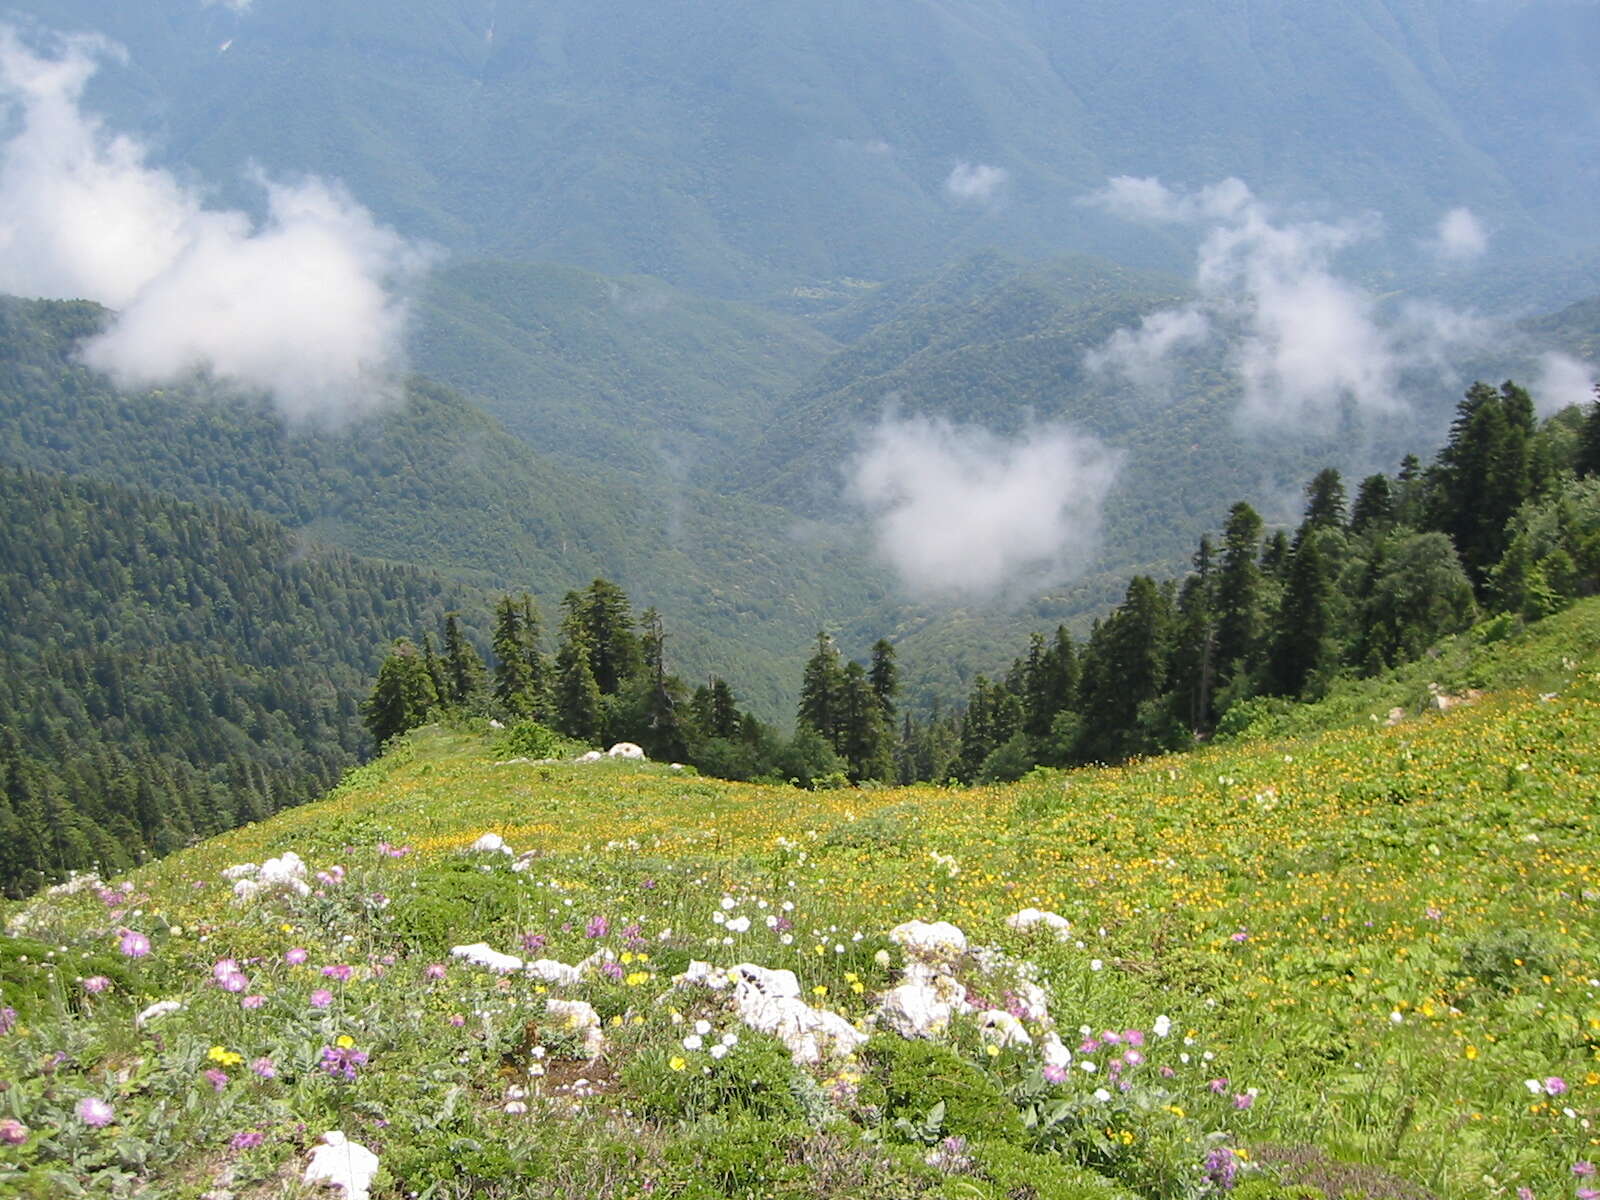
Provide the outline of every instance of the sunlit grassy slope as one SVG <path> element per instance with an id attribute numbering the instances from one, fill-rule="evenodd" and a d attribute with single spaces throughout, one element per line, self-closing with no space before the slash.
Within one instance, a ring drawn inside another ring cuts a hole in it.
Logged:
<path id="1" fill-rule="evenodd" d="M 1320 730 L 1213 747 L 1188 756 L 1049 775 L 1004 788 L 805 791 L 700 780 L 659 764 L 499 764 L 485 735 L 426 729 L 322 802 L 231 833 L 147 869 L 115 917 L 90 895 L 39 900 L 20 921 L 48 943 L 114 952 L 117 927 L 148 929 L 157 949 L 104 997 L 33 1007 L 34 1051 L 64 1044 L 74 1056 L 57 1108 L 95 1088 L 132 1114 L 185 1085 L 204 1093 L 182 1147 L 151 1154 L 214 1173 L 231 1156 L 242 1180 L 279 1178 L 332 1119 L 383 1153 L 394 1195 L 425 1188 L 450 1154 L 492 1194 L 582 1194 L 607 1180 L 612 1194 L 769 1195 L 785 1188 L 696 1158 L 730 1154 L 736 1116 L 663 1103 L 653 1089 L 728 1065 L 679 1046 L 695 1002 L 667 984 L 691 957 L 792 969 L 812 1002 L 863 1021 L 902 968 L 884 933 L 909 918 L 942 919 L 1036 967 L 1058 1029 L 1080 1059 L 1060 1085 L 1060 1126 L 1012 1131 L 1035 1157 L 1087 1166 L 1144 1196 L 1211 1195 L 1201 1156 L 1221 1144 L 1262 1181 L 1282 1173 L 1375 1196 L 1572 1195 L 1575 1167 L 1596 1157 L 1600 1062 L 1600 602 L 1590 601 L 1527 632 L 1496 630 L 1399 679 L 1333 699 Z M 461 941 L 517 952 L 528 936 L 565 963 L 610 945 L 634 961 L 584 988 L 612 1035 L 581 1116 L 546 1108 L 539 1123 L 502 1109 L 521 1022 L 497 1033 L 482 1013 L 458 1030 L 443 1015 L 507 1003 L 506 985 L 454 965 L 447 980 L 423 983 L 422 966 Z M 802 1140 L 799 1194 L 1002 1195 L 999 1166 L 926 1167 L 915 1121 L 891 1126 L 897 1100 L 878 1034 L 856 1062 L 812 1071 L 826 1097 L 792 1135 Z M 286 850 L 349 873 L 321 899 L 242 906 L 228 899 L 222 869 Z M 195 1075 L 209 1044 L 306 1063 L 294 1087 L 226 1084 L 224 1117 Z M 969 1066 L 1026 1115 L 1040 1069 L 1030 1047 L 989 1050 L 957 1021 L 949 1036 Z M 315 1078 L 315 1050 L 343 1029 L 373 1056 L 344 1092 Z M 900 1165 L 862 1170 L 903 1190 L 854 1193 L 814 1174 L 850 1147 Z M 166 1049 L 117 1031 L 148 999 L 176 994 L 192 1007 L 168 1018 Z M 265 1007 L 249 1012 L 205 979 L 223 955 L 245 962 Z M 1003 918 L 1029 905 L 1057 911 L 1073 923 L 1065 942 L 1007 930 Z M 355 964 L 333 1011 L 305 1007 L 319 962 Z M 463 855 L 485 831 L 536 855 L 520 875 L 504 856 Z M 227 1138 L 245 1125 L 282 1134 L 266 1147 L 231 1153 Z M 1492 689 L 1442 713 L 1429 687 Z M 138 1058 L 137 1086 L 100 1073 Z M 1048 1195 L 1109 1195 L 1079 1178 Z M 1102 1034 L 1142 1030 L 1140 1054 Z M 281 964 L 289 946 L 309 947 L 308 966 Z M 404 1082 L 420 1072 L 434 1081 L 425 1100 Z M 425 1119 L 453 1087 L 449 1120 Z M 403 859 L 380 854 L 381 843 L 413 848 Z"/>

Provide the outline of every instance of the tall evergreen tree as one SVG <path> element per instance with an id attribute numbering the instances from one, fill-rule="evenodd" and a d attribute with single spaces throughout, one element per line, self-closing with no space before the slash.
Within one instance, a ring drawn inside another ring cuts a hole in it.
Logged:
<path id="1" fill-rule="evenodd" d="M 442 658 L 447 689 L 446 701 L 455 706 L 471 708 L 481 703 L 486 688 L 486 668 L 477 650 L 465 636 L 458 612 L 449 612 L 445 617 Z"/>
<path id="2" fill-rule="evenodd" d="M 560 642 L 555 663 L 554 704 L 559 730 L 569 736 L 592 743 L 601 736 L 603 722 L 602 693 L 591 665 L 593 655 L 586 615 L 585 597 L 577 592 L 568 592 L 562 603 L 563 613 Z"/>
<path id="3" fill-rule="evenodd" d="M 1262 579 L 1257 557 L 1263 526 L 1261 518 L 1249 504 L 1240 501 L 1231 508 L 1223 536 L 1222 556 L 1216 586 L 1216 638 L 1215 665 L 1216 677 L 1223 685 L 1253 670 L 1261 638 L 1262 620 Z"/>
<path id="4" fill-rule="evenodd" d="M 643 667 L 642 650 L 634 625 L 629 599 L 619 586 L 597 577 L 583 593 L 582 618 L 586 631 L 591 670 L 602 695 L 614 694 Z"/>
<path id="5" fill-rule="evenodd" d="M 843 678 L 838 651 L 832 639 L 825 632 L 818 632 L 815 651 L 806 664 L 802 680 L 798 714 L 798 721 L 814 729 L 830 742 L 836 751 L 840 751 L 841 697 Z"/>
<path id="6" fill-rule="evenodd" d="M 1332 638 L 1332 596 L 1337 565 L 1326 549 L 1327 534 L 1337 535 L 1332 526 L 1320 528 L 1311 525 L 1309 515 L 1306 526 L 1302 526 L 1276 622 L 1267 665 L 1267 689 L 1279 695 L 1298 696 L 1310 681 L 1337 657 Z"/>
<path id="7" fill-rule="evenodd" d="M 1600 474 L 1600 385 L 1596 385 L 1594 398 L 1585 415 L 1580 437 L 1575 469 L 1580 476 Z"/>
<path id="8" fill-rule="evenodd" d="M 886 721 L 892 723 L 895 711 L 894 698 L 899 689 L 898 674 L 893 645 L 885 639 L 879 639 L 872 647 L 870 668 L 868 676 L 872 691 L 877 698 Z"/>
<path id="9" fill-rule="evenodd" d="M 526 593 L 519 597 L 502 596 L 496 606 L 492 641 L 496 662 L 494 670 L 494 697 L 502 709 L 515 716 L 530 717 L 540 715 L 544 709 L 545 673 L 538 643 L 540 631 L 537 610 L 532 597 Z"/>
<path id="10" fill-rule="evenodd" d="M 1326 468 L 1318 472 L 1306 488 L 1307 505 L 1305 510 L 1302 529 L 1341 528 L 1346 522 L 1346 495 L 1340 472 L 1332 468 Z"/>
<path id="11" fill-rule="evenodd" d="M 1532 447 L 1535 425 L 1533 405 L 1527 391 L 1508 381 L 1498 390 L 1482 382 L 1474 383 L 1458 406 L 1449 439 L 1429 474 L 1431 485 L 1429 527 L 1448 533 L 1475 586 L 1484 587 L 1488 573 L 1505 549 L 1507 524 L 1519 506 L 1535 492 Z"/>
<path id="12" fill-rule="evenodd" d="M 1356 500 L 1352 508 L 1349 523 L 1350 532 L 1357 535 L 1385 530 L 1393 524 L 1395 516 L 1395 501 L 1390 479 L 1381 473 L 1365 477 L 1359 486 Z"/>
<path id="13" fill-rule="evenodd" d="M 431 709 L 440 700 L 422 657 L 408 638 L 396 639 L 390 653 L 382 663 L 372 692 L 362 707 L 365 724 L 375 743 L 381 746 L 394 736 L 424 723 Z"/>
<path id="14" fill-rule="evenodd" d="M 841 676 L 840 707 L 841 744 L 839 751 L 849 765 L 849 775 L 853 782 L 889 778 L 893 769 L 891 741 L 882 702 L 865 669 L 858 662 L 852 661 L 844 666 Z"/>

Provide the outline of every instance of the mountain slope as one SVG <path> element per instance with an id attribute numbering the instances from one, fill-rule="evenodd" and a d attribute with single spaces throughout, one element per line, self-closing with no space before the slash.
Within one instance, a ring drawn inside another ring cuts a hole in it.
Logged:
<path id="1" fill-rule="evenodd" d="M 1490 224 L 1505 254 L 1557 253 L 1597 242 L 1590 201 L 1600 184 L 1600 96 L 1589 65 L 1600 34 L 1595 6 L 1574 1 L 1361 0 L 1350 4 L 1135 0 L 1108 10 L 1004 0 L 892 0 L 872 6 L 705 3 L 701 0 L 567 0 L 522 7 L 481 0 L 395 0 L 380 11 L 301 0 L 235 6 L 168 0 L 136 10 L 107 0 L 22 0 L 12 8 L 56 28 L 100 31 L 130 48 L 128 64 L 108 66 L 92 97 L 122 128 L 152 141 L 166 160 L 200 173 L 232 201 L 252 198 L 240 172 L 252 161 L 279 175 L 317 172 L 339 177 L 388 221 L 470 255 L 558 260 L 616 274 L 644 273 L 721 295 L 760 295 L 838 276 L 900 277 L 987 243 L 1033 252 L 1116 252 L 1172 266 L 1177 247 L 1075 205 L 1112 174 L 1153 174 L 1195 185 L 1238 174 L 1268 197 L 1353 213 L 1380 210 L 1409 243 L 1456 205 L 1468 205 Z M 958 163 L 1004 170 L 951 187 Z"/>
<path id="2" fill-rule="evenodd" d="M 118 869 L 319 794 L 371 747 L 357 708 L 388 642 L 419 627 L 437 627 L 444 611 L 461 607 L 472 622 L 486 605 L 480 593 L 416 569 L 360 560 L 297 537 L 280 524 L 233 506 L 186 504 L 145 491 L 0 468 L 0 739 L 0 892 L 16 893 L 71 869 Z"/>
<path id="3" fill-rule="evenodd" d="M 0 1065 L 13 1085 L 0 1183 L 39 1196 L 128 1176 L 270 1191 L 292 1187 L 328 1126 L 380 1156 L 376 1200 L 456 1187 L 490 1198 L 629 1194 L 721 1200 L 758 1193 L 994 1200 L 1030 1193 L 1070 1200 L 1182 1197 L 1210 1172 L 1274 1200 L 1308 1193 L 1477 1198 L 1486 1172 L 1509 1188 L 1564 1195 L 1588 1168 L 1596 1084 L 1593 889 L 1600 876 L 1594 765 L 1600 761 L 1600 601 L 1590 600 L 1517 636 L 1520 667 L 1542 692 L 1508 688 L 1452 710 L 1301 737 L 1217 747 L 1117 768 L 1054 773 L 1008 787 L 814 791 L 717 783 L 646 763 L 495 765 L 496 748 L 474 735 L 424 729 L 326 798 L 176 855 L 99 894 L 85 886 L 9 907 L 0 970 L 9 998 Z M 255 865 L 291 850 L 324 877 L 310 896 L 274 888 Z M 1050 910 L 1068 926 L 1016 928 L 1019 911 Z M 504 838 L 513 854 L 471 848 L 486 831 Z M 524 974 L 483 951 L 540 958 Z M 910 1004 L 945 999 L 919 1030 Z M 174 1006 L 131 1025 L 153 995 Z"/>
<path id="4" fill-rule="evenodd" d="M 740 683 L 741 699 L 768 718 L 788 718 L 807 643 L 818 627 L 886 604 L 888 578 L 842 536 L 797 536 L 790 515 L 764 505 L 735 503 L 663 476 L 651 478 L 537 452 L 455 393 L 420 379 L 411 381 L 403 406 L 342 429 L 288 427 L 270 411 L 233 396 L 212 396 L 181 388 L 122 394 L 74 360 L 76 341 L 100 327 L 105 311 L 87 303 L 0 301 L 0 462 L 155 489 L 183 498 L 242 504 L 328 542 L 370 556 L 440 568 L 476 581 L 532 589 L 551 610 L 564 592 L 602 575 L 619 583 L 643 606 L 658 606 L 667 621 L 674 666 L 691 679 L 713 672 Z"/>

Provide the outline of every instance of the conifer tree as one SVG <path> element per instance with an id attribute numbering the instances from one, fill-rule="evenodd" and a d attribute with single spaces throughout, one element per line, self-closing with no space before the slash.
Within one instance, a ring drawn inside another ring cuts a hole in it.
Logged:
<path id="1" fill-rule="evenodd" d="M 1600 474 L 1600 385 L 1596 385 L 1594 398 L 1586 413 L 1581 431 L 1575 469 L 1579 476 Z"/>
<path id="2" fill-rule="evenodd" d="M 613 695 L 643 667 L 642 649 L 634 625 L 629 598 L 619 586 L 597 577 L 582 594 L 581 619 L 585 629 L 591 671 L 602 695 Z"/>
<path id="3" fill-rule="evenodd" d="M 1309 515 L 1306 527 L 1302 526 L 1276 622 L 1267 671 L 1268 691 L 1291 697 L 1300 695 L 1314 675 L 1328 665 L 1334 651 L 1331 643 L 1332 605 L 1335 565 L 1326 550 L 1324 532 L 1310 525 Z"/>
<path id="4" fill-rule="evenodd" d="M 544 667 L 544 657 L 539 651 L 539 612 L 531 595 L 524 593 L 518 597 L 502 596 L 494 607 L 494 699 L 501 709 L 517 717 L 539 717 L 546 710 Z"/>
<path id="5" fill-rule="evenodd" d="M 1350 533 L 1357 535 L 1384 530 L 1393 524 L 1395 515 L 1395 501 L 1390 479 L 1384 474 L 1373 474 L 1362 480 L 1351 513 L 1349 524 Z"/>
<path id="6" fill-rule="evenodd" d="M 879 703 L 886 721 L 892 722 L 895 711 L 894 697 L 898 691 L 898 670 L 893 646 L 885 639 L 879 639 L 872 647 L 871 667 L 868 676 L 871 688 Z"/>
<path id="7" fill-rule="evenodd" d="M 426 722 L 430 709 L 440 701 L 422 656 L 408 638 L 396 639 L 390 654 L 381 665 L 373 691 L 362 706 L 364 721 L 375 742 L 380 746 L 396 735 Z"/>
<path id="8" fill-rule="evenodd" d="M 887 778 L 893 769 L 889 735 L 881 700 L 862 665 L 852 660 L 844 666 L 841 676 L 840 698 L 841 754 L 849 765 L 849 775 L 853 782 Z"/>
<path id="9" fill-rule="evenodd" d="M 591 666 L 592 650 L 586 618 L 585 598 L 577 592 L 568 592 L 563 601 L 561 640 L 555 663 L 555 693 L 554 702 L 559 729 L 569 736 L 585 741 L 596 742 L 602 731 L 602 694 Z"/>
<path id="10" fill-rule="evenodd" d="M 445 618 L 442 659 L 447 690 L 446 701 L 453 705 L 472 709 L 481 702 L 486 686 L 486 669 L 482 659 L 463 632 L 458 613 L 450 611 Z"/>
<path id="11" fill-rule="evenodd" d="M 817 634 L 817 647 L 804 669 L 797 717 L 799 722 L 808 725 L 826 738 L 836 751 L 840 750 L 840 726 L 842 675 L 837 647 L 824 631 Z"/>
<path id="12" fill-rule="evenodd" d="M 1233 506 L 1224 530 L 1222 556 L 1216 586 L 1216 641 L 1215 666 L 1217 679 L 1223 683 L 1252 670 L 1259 645 L 1262 617 L 1262 587 L 1261 570 L 1257 563 L 1257 552 L 1263 526 L 1262 520 L 1250 505 L 1241 501 Z"/>

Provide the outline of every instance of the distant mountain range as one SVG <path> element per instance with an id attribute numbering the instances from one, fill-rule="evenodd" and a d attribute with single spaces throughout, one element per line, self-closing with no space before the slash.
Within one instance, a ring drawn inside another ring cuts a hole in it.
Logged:
<path id="1" fill-rule="evenodd" d="M 1078 203 L 1111 175 L 1153 175 L 1195 186 L 1236 174 L 1272 200 L 1344 216 L 1380 212 L 1396 236 L 1384 257 L 1410 256 L 1446 210 L 1468 205 L 1489 230 L 1494 261 L 1570 255 L 1599 244 L 1592 199 L 1600 190 L 1600 7 L 1582 0 L 1126 1 L 1111 7 L 1027 0 L 883 0 L 869 4 L 710 0 L 395 0 L 376 6 L 293 0 L 230 4 L 185 0 L 15 0 L 9 11 L 51 29 L 102 33 L 128 48 L 127 62 L 106 66 L 88 98 L 113 126 L 153 145 L 160 160 L 206 179 L 226 203 L 258 203 L 242 174 L 253 163 L 278 176 L 313 172 L 340 179 L 386 222 L 466 256 L 561 261 L 615 274 L 643 273 L 720 296 L 767 296 L 925 272 L 985 244 L 1029 255 L 1090 252 L 1168 268 L 1185 261 L 1184 239 L 1127 225 Z"/>

